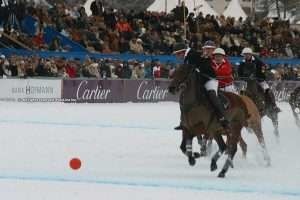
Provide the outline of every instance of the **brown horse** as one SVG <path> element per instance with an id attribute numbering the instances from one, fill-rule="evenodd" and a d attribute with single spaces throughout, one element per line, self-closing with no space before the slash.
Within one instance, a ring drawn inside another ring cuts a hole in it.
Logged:
<path id="1" fill-rule="evenodd" d="M 211 104 L 208 99 L 204 87 L 200 86 L 197 80 L 199 76 L 197 71 L 189 65 L 183 65 L 176 69 L 173 75 L 173 78 L 169 86 L 169 92 L 178 91 L 184 83 L 185 87 L 180 96 L 182 115 L 182 125 L 184 128 L 184 134 L 186 145 L 186 154 L 191 165 L 195 165 L 195 158 L 192 149 L 192 141 L 193 137 L 198 136 L 198 137 L 204 135 L 205 138 L 213 138 L 217 142 L 219 149 L 214 155 L 211 161 L 211 171 L 217 170 L 217 162 L 221 155 L 227 150 L 228 156 L 224 165 L 218 177 L 224 177 L 230 166 L 233 167 L 232 161 L 237 150 L 237 144 L 241 137 L 241 129 L 244 127 L 248 127 L 248 123 L 249 113 L 246 104 L 240 96 L 230 93 L 224 93 L 224 94 L 230 103 L 225 114 L 230 121 L 230 129 L 226 130 L 222 127 L 213 111 Z M 264 143 L 265 159 L 269 159 Z M 222 135 L 227 135 L 227 143 L 224 142 Z M 260 124 L 256 124 L 261 129 Z"/>
<path id="2" fill-rule="evenodd" d="M 248 131 L 254 133 L 257 138 L 259 143 L 262 148 L 263 149 L 261 150 L 266 151 L 266 149 L 264 137 L 262 130 L 261 121 L 261 117 L 259 112 L 258 109 L 254 103 L 249 97 L 242 95 L 240 95 L 246 107 L 249 114 L 249 117 L 247 121 L 247 127 L 246 127 Z M 207 138 L 197 136 L 198 142 L 201 147 L 200 149 L 200 153 L 196 152 L 194 154 L 195 157 L 198 158 L 202 156 L 206 156 L 207 154 L 207 148 L 212 148 L 207 146 L 211 145 L 211 137 L 207 142 Z M 241 147 L 243 154 L 245 158 L 247 154 L 247 145 L 242 136 L 242 134 L 239 141 L 239 146 Z M 187 132 L 184 129 L 182 132 L 182 141 L 180 147 L 181 150 L 185 155 L 186 151 L 186 144 L 185 140 Z M 263 155 L 268 155 L 267 151 Z M 265 159 L 268 160 L 268 158 Z M 269 162 L 268 165 L 270 164 Z"/>
<path id="3" fill-rule="evenodd" d="M 278 119 L 278 112 L 274 111 L 273 107 L 272 106 L 271 101 L 266 94 L 265 94 L 263 89 L 256 80 L 252 79 L 249 79 L 245 81 L 247 85 L 245 91 L 241 91 L 241 94 L 243 94 L 251 98 L 257 107 L 260 113 L 261 117 L 268 116 L 266 117 L 270 118 L 273 124 L 274 130 L 274 135 L 276 136 L 277 140 L 279 140 L 279 136 Z"/>

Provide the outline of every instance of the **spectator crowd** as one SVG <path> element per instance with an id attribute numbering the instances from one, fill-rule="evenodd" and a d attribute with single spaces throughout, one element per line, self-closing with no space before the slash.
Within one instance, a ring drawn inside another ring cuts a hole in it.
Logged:
<path id="1" fill-rule="evenodd" d="M 225 50 L 228 55 L 233 56 L 240 55 L 241 50 L 245 47 L 251 47 L 263 57 L 274 57 L 278 58 L 287 57 L 300 57 L 300 32 L 291 28 L 289 22 L 266 18 L 255 22 L 249 18 L 245 19 L 226 18 L 223 16 L 204 15 L 200 13 L 189 12 L 187 8 L 184 9 L 179 6 L 173 9 L 170 14 L 144 11 L 145 12 L 136 12 L 133 10 L 118 10 L 104 6 L 101 0 L 96 0 L 91 4 L 90 8 L 92 15 L 88 16 L 85 9 L 82 5 L 72 6 L 65 3 L 54 4 L 51 8 L 44 6 L 35 4 L 34 1 L 28 2 L 24 0 L 17 0 L 7 4 L 2 4 L 0 12 L 0 25 L 5 32 L 16 38 L 30 47 L 40 50 L 68 51 L 68 47 L 62 45 L 59 38 L 54 38 L 50 44 L 46 44 L 43 31 L 45 27 L 49 26 L 91 51 L 105 53 L 125 53 L 127 52 L 139 54 L 170 54 L 179 49 L 185 48 L 189 41 L 196 40 L 203 43 L 208 40 L 212 40 Z M 37 20 L 36 27 L 36 32 L 34 36 L 26 35 L 21 28 L 22 22 L 25 16 L 32 16 Z M 184 29 L 184 16 L 186 16 L 186 35 Z"/>
<path id="2" fill-rule="evenodd" d="M 175 66 L 170 63 L 163 64 L 156 60 L 151 60 L 143 62 L 139 62 L 134 60 L 122 61 L 107 59 L 95 59 L 87 57 L 83 61 L 78 59 L 67 59 L 63 57 L 56 57 L 44 59 L 37 56 L 26 57 L 13 55 L 8 58 L 4 55 L 0 55 L 0 77 L 7 78 L 16 77 L 22 78 L 33 77 L 37 77 L 76 78 L 83 77 L 87 78 L 118 79 L 142 79 L 146 78 L 150 79 L 157 78 L 169 78 L 170 74 L 175 67 Z"/>
<path id="3" fill-rule="evenodd" d="M 45 59 L 37 56 L 26 57 L 13 55 L 9 57 L 0 54 L 0 77 L 7 78 L 18 78 L 41 77 L 64 78 L 82 78 L 121 79 L 147 79 L 170 78 L 177 65 L 170 63 L 161 63 L 157 60 L 148 60 L 141 62 L 134 60 L 124 61 L 108 59 L 96 59 L 87 57 L 83 60 L 75 59 L 69 59 L 62 57 L 54 57 Z M 275 66 L 270 66 L 267 71 L 268 80 L 300 80 L 300 66 L 277 65 Z M 238 66 L 233 66 L 233 70 L 237 71 Z"/>
<path id="4" fill-rule="evenodd" d="M 73 6 L 63 3 L 55 4 L 51 7 L 22 0 L 10 1 L 0 0 L 0 39 L 2 31 L 35 50 L 68 51 L 68 47 L 61 44 L 60 38 L 55 37 L 50 44 L 46 44 L 44 36 L 44 27 L 51 27 L 65 36 L 80 44 L 91 52 L 110 53 L 130 53 L 152 55 L 171 54 L 175 51 L 186 48 L 187 44 L 196 41 L 201 44 L 208 40 L 212 40 L 226 51 L 228 56 L 239 56 L 241 51 L 245 47 L 251 47 L 264 58 L 274 57 L 279 58 L 296 58 L 300 56 L 300 32 L 291 28 L 289 22 L 265 18 L 254 22 L 249 18 L 245 19 L 226 18 L 222 16 L 204 15 L 200 13 L 189 13 L 188 9 L 177 5 L 170 14 L 144 11 L 138 13 L 133 10 L 118 10 L 107 7 L 99 0 L 92 2 L 90 9 L 93 15 L 87 16 L 85 8 L 81 5 Z M 36 76 L 70 78 L 84 77 L 91 78 L 133 79 L 154 78 L 169 78 L 176 66 L 170 63 L 163 64 L 156 60 L 149 60 L 142 63 L 135 60 L 123 61 L 108 59 L 96 59 L 87 57 L 83 60 L 60 57 L 44 59 L 37 56 L 26 57 L 13 55 L 9 57 L 1 55 L 0 60 L 0 77 L 32 77 Z M 268 74 L 269 80 L 299 80 L 300 72 L 296 66 L 279 65 L 270 67 Z M 34 36 L 26 34 L 22 28 L 23 23 L 26 16 L 30 16 L 37 20 Z M 184 16 L 186 16 L 186 33 L 184 29 Z"/>

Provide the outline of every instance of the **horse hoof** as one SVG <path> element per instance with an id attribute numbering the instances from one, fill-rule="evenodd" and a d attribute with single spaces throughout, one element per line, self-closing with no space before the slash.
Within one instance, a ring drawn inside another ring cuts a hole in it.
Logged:
<path id="1" fill-rule="evenodd" d="M 266 167 L 270 167 L 271 165 L 271 160 L 269 159 L 265 159 L 266 165 Z"/>
<path id="2" fill-rule="evenodd" d="M 210 167 L 211 171 L 215 171 L 217 169 L 217 165 L 215 161 L 211 161 L 211 166 Z"/>
<path id="3" fill-rule="evenodd" d="M 196 161 L 194 157 L 189 157 L 188 161 L 190 166 L 194 166 L 196 163 Z"/>
<path id="4" fill-rule="evenodd" d="M 197 152 L 195 152 L 193 156 L 195 157 L 193 158 L 197 158 L 196 159 L 201 157 L 201 154 Z"/>
<path id="5" fill-rule="evenodd" d="M 218 175 L 218 178 L 225 178 L 225 173 L 221 171 Z"/>

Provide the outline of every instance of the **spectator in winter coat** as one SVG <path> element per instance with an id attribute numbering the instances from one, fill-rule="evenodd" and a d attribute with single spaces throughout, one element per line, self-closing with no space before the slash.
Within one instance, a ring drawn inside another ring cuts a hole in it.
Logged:
<path id="1" fill-rule="evenodd" d="M 1 55 L 0 58 L 0 76 L 2 77 L 4 75 L 4 71 L 3 71 L 5 59 L 6 58 L 5 55 Z"/>
<path id="2" fill-rule="evenodd" d="M 100 74 L 101 78 L 111 78 L 111 69 L 109 65 L 108 66 L 108 62 L 107 60 L 103 63 L 101 63 L 100 70 Z"/>
<path id="3" fill-rule="evenodd" d="M 1 71 L 3 71 L 3 78 L 10 77 L 12 76 L 12 72 L 10 68 L 10 64 L 8 60 L 5 60 L 2 65 L 2 67 Z"/>
<path id="4" fill-rule="evenodd" d="M 217 76 L 217 78 L 219 82 L 219 89 L 223 91 L 236 93 L 236 89 L 234 87 L 233 82 L 233 80 L 234 82 L 232 73 L 233 71 L 230 62 L 227 60 L 225 56 L 226 56 L 225 51 L 221 48 L 216 48 L 213 53 L 212 64 L 213 69 L 214 69 Z"/>
<path id="5" fill-rule="evenodd" d="M 171 11 L 174 15 L 175 19 L 182 22 L 184 21 L 184 17 L 187 18 L 189 12 L 187 6 L 186 8 L 185 3 L 183 0 L 182 3 L 179 7 L 179 5 Z"/>
<path id="6" fill-rule="evenodd" d="M 88 66 L 88 71 L 91 77 L 99 78 L 100 76 L 100 74 L 98 68 L 98 63 L 93 63 Z"/>
<path id="7" fill-rule="evenodd" d="M 143 62 L 142 64 L 139 64 L 137 61 L 134 65 L 132 74 L 132 78 L 135 79 L 143 79 L 145 76 L 144 70 L 144 66 Z"/>
<path id="8" fill-rule="evenodd" d="M 17 67 L 18 71 L 18 77 L 23 78 L 26 76 L 25 62 L 26 61 L 22 60 L 17 64 L 18 68 Z"/>
<path id="9" fill-rule="evenodd" d="M 151 64 L 148 60 L 146 63 L 145 61 L 144 71 L 146 80 L 147 79 L 152 79 L 153 78 L 152 63 Z"/>
<path id="10" fill-rule="evenodd" d="M 287 43 L 285 49 L 286 55 L 291 58 L 295 57 L 294 56 L 291 46 L 289 43 Z"/>
<path id="11" fill-rule="evenodd" d="M 101 1 L 102 0 L 96 0 L 92 2 L 90 8 L 91 12 L 92 10 L 92 15 L 95 16 L 102 16 L 104 9 L 103 10 L 103 5 Z"/>
<path id="12" fill-rule="evenodd" d="M 157 63 L 153 66 L 153 77 L 156 78 L 161 78 L 161 73 L 162 71 L 161 66 L 159 62 L 155 62 Z"/>
<path id="13" fill-rule="evenodd" d="M 122 78 L 123 65 L 121 62 L 120 65 L 119 63 L 115 69 L 115 73 L 114 73 L 117 77 L 118 78 Z"/>
<path id="14" fill-rule="evenodd" d="M 32 41 L 33 45 L 33 47 L 40 48 L 45 44 L 43 34 L 41 31 L 40 33 L 39 33 L 33 37 Z"/>
<path id="15" fill-rule="evenodd" d="M 129 44 L 130 48 L 131 51 L 136 54 L 142 54 L 144 50 L 143 51 L 142 40 L 140 38 L 136 39 L 137 38 L 133 38 L 130 42 Z"/>
<path id="16" fill-rule="evenodd" d="M 132 70 L 131 70 L 128 62 L 126 61 L 124 62 L 123 63 L 122 74 L 121 78 L 124 79 L 131 79 L 132 75 Z"/>
<path id="17" fill-rule="evenodd" d="M 119 32 L 122 33 L 132 32 L 132 29 L 130 25 L 125 18 L 121 18 L 119 22 L 117 23 L 116 27 Z"/>
<path id="18" fill-rule="evenodd" d="M 13 57 L 11 57 L 10 62 L 10 66 L 9 67 L 11 71 L 11 75 L 12 77 L 16 77 L 18 74 L 17 66 L 16 61 L 17 60 Z"/>
<path id="19" fill-rule="evenodd" d="M 119 43 L 119 49 L 120 53 L 124 53 L 129 52 L 130 48 L 129 42 L 123 37 L 121 37 Z"/>
<path id="20" fill-rule="evenodd" d="M 104 19 L 106 26 L 114 30 L 116 26 L 117 23 L 116 16 L 113 9 L 112 8 L 107 11 L 109 12 L 105 12 L 104 15 Z"/>
<path id="21" fill-rule="evenodd" d="M 67 63 L 64 68 L 65 70 L 66 75 L 67 73 L 67 77 L 65 74 L 64 77 L 75 78 L 76 76 L 76 67 L 73 65 L 75 64 Z"/>

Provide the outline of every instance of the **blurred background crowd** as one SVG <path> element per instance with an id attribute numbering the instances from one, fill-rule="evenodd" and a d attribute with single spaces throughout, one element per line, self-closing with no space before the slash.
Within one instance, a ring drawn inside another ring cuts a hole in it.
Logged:
<path id="1" fill-rule="evenodd" d="M 128 10 L 116 9 L 104 6 L 101 0 L 94 0 L 90 7 L 92 15 L 88 16 L 84 7 L 80 3 L 73 5 L 66 4 L 64 0 L 49 7 L 43 4 L 37 4 L 33 1 L 19 0 L 6 1 L 0 0 L 0 46 L 6 47 L 8 42 L 2 35 L 7 35 L 23 47 L 27 47 L 33 50 L 67 52 L 70 47 L 62 45 L 60 37 L 53 38 L 50 44 L 46 43 L 44 33 L 45 27 L 50 27 L 69 39 L 81 45 L 90 52 L 109 53 L 129 53 L 151 55 L 169 55 L 179 50 L 186 48 L 190 41 L 197 40 L 200 44 L 212 39 L 217 45 L 225 50 L 228 56 L 240 56 L 241 50 L 245 47 L 250 47 L 263 58 L 300 58 L 300 31 L 291 27 L 288 21 L 265 18 L 254 21 L 249 18 L 245 19 L 241 18 L 237 19 L 223 16 L 205 15 L 190 11 L 182 5 L 175 8 L 170 13 Z M 124 61 L 108 59 L 95 59 L 87 56 L 84 60 L 74 59 L 68 59 L 64 57 L 53 57 L 45 59 L 37 56 L 21 56 L 13 55 L 9 56 L 1 55 L 0 62 L 0 77 L 33 77 L 38 76 L 72 78 L 80 77 L 97 78 L 120 78 L 131 79 L 154 78 L 169 78 L 176 65 L 169 63 L 161 63 L 157 60 L 147 60 L 142 62 L 135 60 Z M 300 71 L 297 66 L 281 65 L 269 66 L 268 74 L 269 80 L 298 80 L 300 76 Z M 23 30 L 25 17 L 32 17 L 37 21 L 34 25 L 35 31 L 33 35 L 28 34 Z M 186 24 L 183 20 L 186 15 Z"/>
<path id="2" fill-rule="evenodd" d="M 8 58 L 1 54 L 0 59 L 0 77 L 8 78 L 13 77 L 27 78 L 28 77 L 40 77 L 73 78 L 80 78 L 84 77 L 87 78 L 120 79 L 142 79 L 147 78 L 147 79 L 170 78 L 174 69 L 175 69 L 177 65 L 172 63 L 162 63 L 157 60 L 147 60 L 143 62 L 135 60 L 124 61 L 108 59 L 96 59 L 87 57 L 85 60 L 73 59 L 69 59 L 62 57 L 56 57 L 44 59 L 37 56 L 24 57 L 22 56 L 12 56 Z M 296 65 L 292 67 L 288 65 L 279 65 L 269 66 L 267 73 L 268 80 L 300 80 L 300 67 Z M 233 65 L 234 70 L 237 71 L 238 65 Z"/>
<path id="3" fill-rule="evenodd" d="M 31 3 L 24 0 L 19 0 L 15 1 L 9 1 L 0 7 L 0 24 L 2 31 L 17 39 L 29 47 L 40 50 L 68 51 L 68 46 L 61 45 L 60 37 L 53 38 L 50 44 L 46 44 L 44 40 L 44 28 L 50 26 L 73 41 L 78 43 L 90 51 L 105 53 L 124 53 L 129 52 L 139 54 L 170 54 L 179 49 L 184 48 L 187 43 L 194 38 L 203 42 L 209 40 L 213 40 L 231 56 L 238 55 L 243 47 L 251 47 L 263 57 L 274 57 L 278 58 L 287 57 L 300 57 L 300 32 L 290 27 L 289 21 L 284 21 L 265 18 L 254 21 L 249 18 L 245 19 L 240 18 L 238 19 L 222 16 L 207 15 L 205 16 L 201 13 L 196 13 L 180 6 L 173 9 L 170 13 L 128 10 L 118 10 L 104 6 L 101 0 L 96 0 L 91 4 L 90 8 L 92 15 L 88 16 L 85 9 L 81 4 L 71 5 L 64 3 L 57 3 L 50 7 L 40 4 Z M 26 15 L 30 16 L 37 20 L 34 35 L 28 35 L 22 31 L 22 23 Z M 186 27 L 183 22 L 184 16 L 186 16 Z"/>

